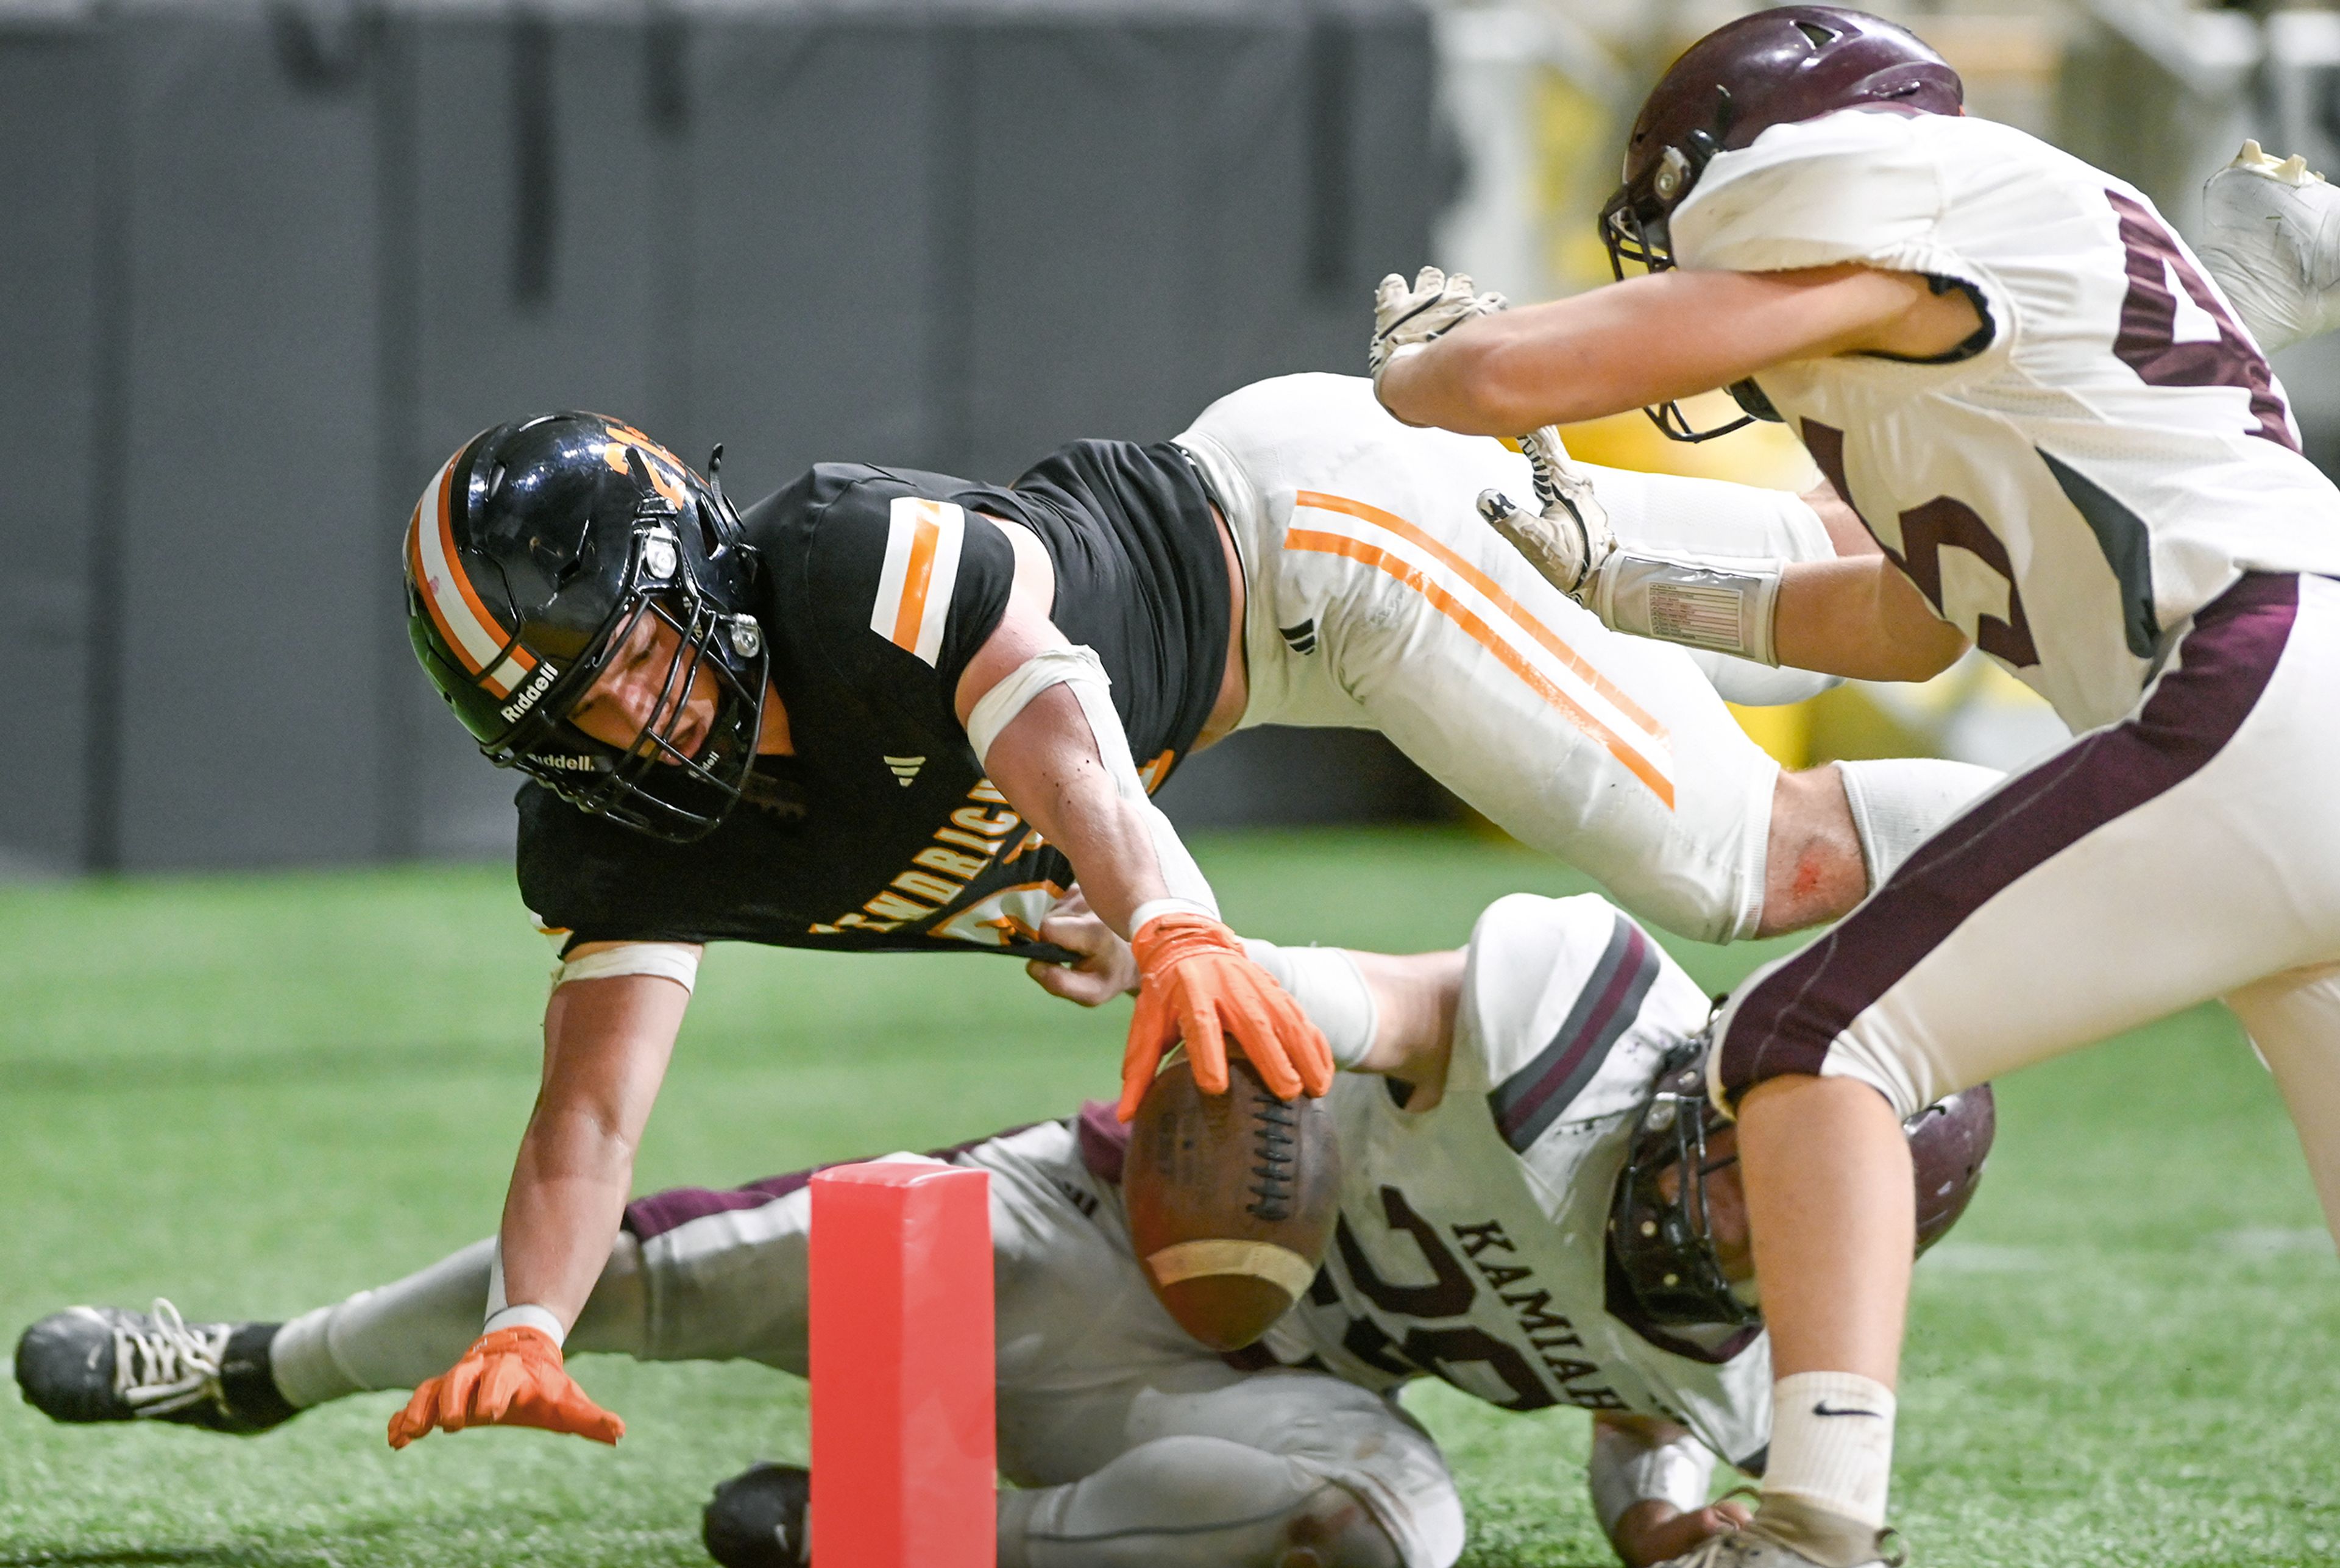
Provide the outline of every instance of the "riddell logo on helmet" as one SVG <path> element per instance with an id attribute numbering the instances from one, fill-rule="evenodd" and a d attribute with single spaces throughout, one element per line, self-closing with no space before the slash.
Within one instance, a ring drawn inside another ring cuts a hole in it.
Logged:
<path id="1" fill-rule="evenodd" d="M 536 672 L 527 686 L 516 694 L 512 701 L 501 708 L 501 716 L 509 722 L 516 722 L 529 712 L 558 677 L 559 670 L 548 661 L 540 664 Z"/>
<path id="2" fill-rule="evenodd" d="M 584 773 L 596 771 L 595 760 L 591 757 L 558 754 L 535 753 L 530 759 L 537 765 L 557 770 Z"/>

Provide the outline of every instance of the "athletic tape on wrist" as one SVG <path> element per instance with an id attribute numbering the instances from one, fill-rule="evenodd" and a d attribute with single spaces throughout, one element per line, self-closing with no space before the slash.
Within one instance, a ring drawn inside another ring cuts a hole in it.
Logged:
<path id="1" fill-rule="evenodd" d="M 1133 938 L 1156 918 L 1174 914 L 1195 914 L 1215 920 L 1218 918 L 1216 911 L 1193 900 L 1177 898 L 1163 898 L 1145 901 L 1134 910 L 1130 918 L 1130 931 Z"/>
<path id="2" fill-rule="evenodd" d="M 1774 560 L 1662 555 L 1621 549 L 1611 553 L 1595 571 L 1584 600 L 1610 628 L 1635 635 L 1720 651 L 1766 665 L 1777 666 L 1773 630 L 1783 562 Z"/>
<path id="3" fill-rule="evenodd" d="M 1247 956 L 1274 977 L 1324 1035 L 1336 1067 L 1353 1070 L 1368 1056 L 1377 1030 L 1377 1010 L 1372 994 L 1352 956 L 1344 949 L 1314 947 L 1289 948 L 1254 938 L 1241 938 Z"/>
<path id="4" fill-rule="evenodd" d="M 1686 1433 L 1668 1442 L 1650 1445 L 1631 1430 L 1606 1424 L 1595 1424 L 1587 1470 L 1588 1483 L 1597 1518 L 1604 1533 L 1613 1542 L 1616 1523 L 1630 1508 L 1643 1501 L 1662 1501 L 1685 1513 L 1706 1505 L 1716 1460 L 1712 1453 Z"/>
<path id="5" fill-rule="evenodd" d="M 1110 700 L 1110 680 L 1094 651 L 1085 646 L 1044 649 L 987 691 L 970 710 L 966 731 L 978 759 L 985 763 L 1000 733 L 1041 693 L 1060 683 L 1072 692 L 1080 706 L 1104 768 L 1121 799 L 1138 810 L 1144 820 L 1168 897 L 1188 902 L 1215 918 L 1219 917 L 1215 894 L 1167 819 L 1150 800 L 1135 768 L 1122 723 Z"/>
<path id="6" fill-rule="evenodd" d="M 560 963 L 552 970 L 551 983 L 555 989 L 566 982 L 635 975 L 648 975 L 674 980 L 688 992 L 693 991 L 701 950 L 693 944 L 661 942 L 632 942 L 601 949 Z"/>
<path id="7" fill-rule="evenodd" d="M 491 1255 L 488 1295 L 481 1335 L 507 1327 L 522 1326 L 537 1327 L 549 1335 L 558 1346 L 565 1341 L 566 1330 L 550 1310 L 535 1304 L 507 1304 L 500 1238 Z"/>
<path id="8" fill-rule="evenodd" d="M 558 1347 L 564 1344 L 566 1331 L 556 1315 L 547 1308 L 534 1304 L 521 1304 L 506 1307 L 488 1315 L 482 1329 L 483 1335 L 515 1327 L 534 1328 L 547 1335 Z"/>

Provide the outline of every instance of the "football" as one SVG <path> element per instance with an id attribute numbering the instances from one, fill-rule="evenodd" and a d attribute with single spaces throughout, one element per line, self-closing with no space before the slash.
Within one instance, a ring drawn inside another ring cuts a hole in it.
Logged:
<path id="1" fill-rule="evenodd" d="M 1229 1092 L 1205 1096 L 1183 1055 L 1162 1070 L 1148 1089 L 1131 1126 L 1123 1186 L 1133 1244 L 1153 1292 L 1181 1327 L 1213 1350 L 1232 1351 L 1254 1343 L 1308 1289 L 1333 1235 L 1341 1167 L 1331 1107 L 1324 1099 L 1281 1100 L 1269 1091 L 1248 1061 L 1231 1059 Z"/>

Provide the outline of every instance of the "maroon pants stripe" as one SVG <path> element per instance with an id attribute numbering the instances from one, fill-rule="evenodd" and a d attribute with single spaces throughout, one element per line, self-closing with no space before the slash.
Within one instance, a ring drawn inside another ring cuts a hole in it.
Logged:
<path id="1" fill-rule="evenodd" d="M 2190 779 L 2226 745 L 2253 710 L 2285 649 L 2298 604 L 2296 576 L 2246 575 L 2197 616 L 2176 657 L 2137 713 L 2117 725 L 2089 734 L 2003 785 L 1922 845 L 1881 888 L 1825 936 L 1756 983 L 1730 1018 L 1721 1046 L 1720 1081 L 1727 1104 L 1768 1077 L 1819 1074 L 1832 1042 L 1982 905 L 2062 849 Z"/>
<path id="2" fill-rule="evenodd" d="M 730 1189 L 680 1188 L 666 1190 L 635 1198 L 624 1209 L 621 1228 L 644 1242 L 692 1221 L 719 1213 L 759 1208 L 803 1189 L 819 1171 L 858 1161 L 840 1161 L 762 1179 Z M 1026 1124 L 946 1148 L 929 1151 L 927 1157 L 948 1161 L 983 1143 L 1013 1136 L 1038 1124 Z"/>

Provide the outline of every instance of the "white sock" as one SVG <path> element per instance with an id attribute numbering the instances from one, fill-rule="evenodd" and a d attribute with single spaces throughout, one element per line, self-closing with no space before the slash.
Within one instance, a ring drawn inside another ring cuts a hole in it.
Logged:
<path id="1" fill-rule="evenodd" d="M 481 1332 L 493 1242 L 483 1240 L 411 1276 L 295 1317 L 280 1330 L 271 1346 L 271 1374 L 287 1401 L 301 1408 L 369 1390 L 411 1387 L 451 1366 Z"/>
<path id="2" fill-rule="evenodd" d="M 294 1318 L 281 1328 L 271 1346 L 271 1374 L 287 1402 L 302 1408 L 366 1391 L 409 1388 L 449 1368 L 481 1333 L 496 1242 L 485 1239 L 402 1279 Z M 567 1337 L 569 1353 L 613 1353 L 641 1356 L 647 1353 L 649 1314 L 641 1247 L 633 1236 L 620 1233 L 593 1292 Z"/>
<path id="3" fill-rule="evenodd" d="M 1871 1379 L 1849 1372 L 1800 1373 L 1778 1379 L 1774 1385 L 1772 1434 L 1761 1492 L 1792 1496 L 1874 1529 L 1883 1528 L 1889 1484 L 1896 1406 L 1895 1393 Z"/>
<path id="4" fill-rule="evenodd" d="M 1841 762 L 1838 765 L 1868 871 L 1869 891 L 1876 891 L 1925 839 L 1981 794 L 1998 784 L 2005 775 L 1985 767 L 1939 759 L 1896 759 Z"/>

